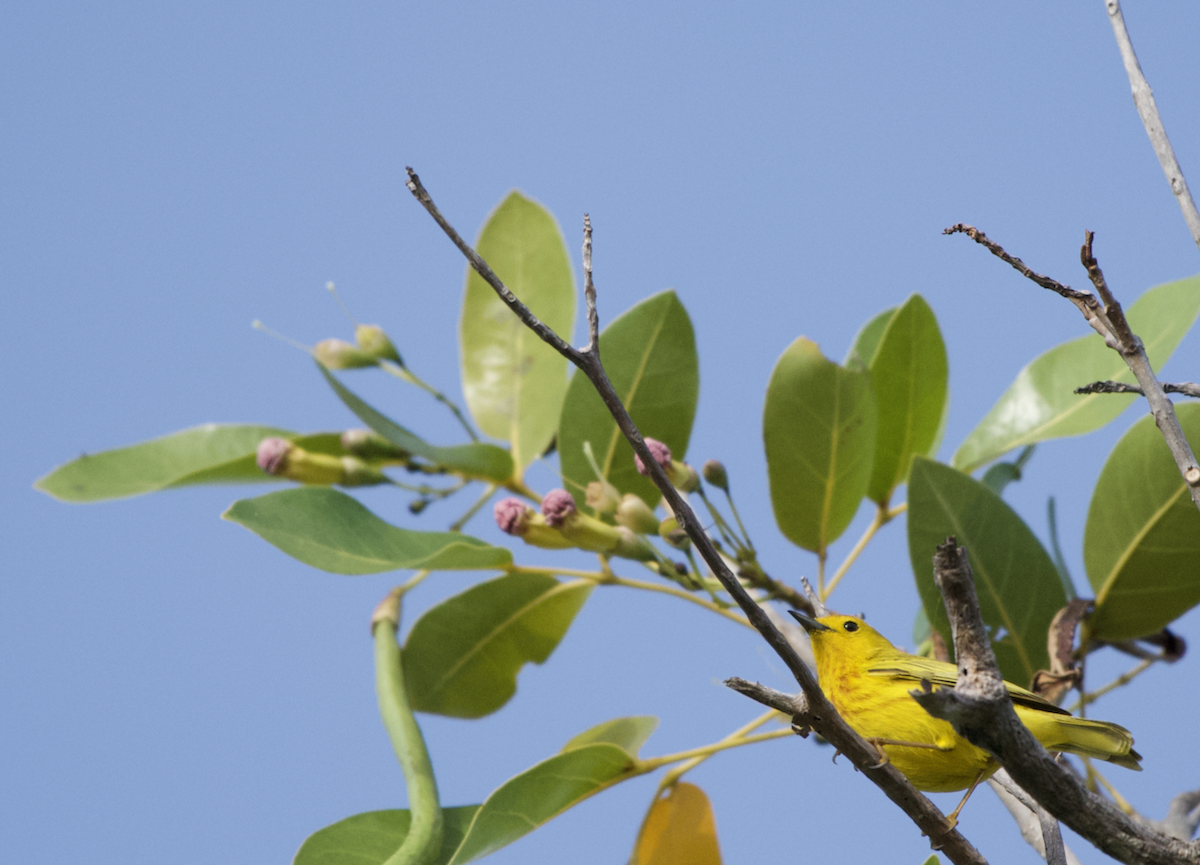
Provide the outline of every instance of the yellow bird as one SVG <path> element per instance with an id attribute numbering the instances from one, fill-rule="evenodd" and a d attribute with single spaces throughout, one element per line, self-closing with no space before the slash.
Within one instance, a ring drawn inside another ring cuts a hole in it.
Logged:
<path id="1" fill-rule="evenodd" d="M 850 726 L 870 742 L 918 789 L 929 792 L 947 792 L 969 788 L 961 803 L 949 817 L 951 827 L 975 786 L 995 772 L 999 764 L 986 752 L 957 734 L 950 723 L 932 716 L 914 700 L 910 692 L 928 681 L 934 689 L 955 686 L 958 670 L 954 664 L 911 655 L 900 650 L 860 618 L 832 615 L 814 619 L 796 611 L 789 612 L 809 632 L 822 691 Z M 1101 759 L 1139 771 L 1141 757 L 1132 747 L 1134 738 L 1125 728 L 1112 723 L 1078 718 L 1030 691 L 1004 681 L 1018 717 L 1046 749 Z"/>

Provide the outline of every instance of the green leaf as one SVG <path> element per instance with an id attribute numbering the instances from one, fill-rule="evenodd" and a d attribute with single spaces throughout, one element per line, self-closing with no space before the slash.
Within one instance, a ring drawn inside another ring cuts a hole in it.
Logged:
<path id="1" fill-rule="evenodd" d="M 1024 466 L 1032 455 L 1037 445 L 1027 445 L 1021 452 L 1015 461 L 1009 462 L 998 462 L 990 466 L 981 479 L 983 483 L 998 495 L 1002 495 L 1008 484 L 1022 480 Z"/>
<path id="2" fill-rule="evenodd" d="M 913 294 L 888 321 L 869 366 L 878 407 L 878 425 L 873 469 L 867 495 L 879 505 L 886 505 L 896 487 L 905 481 L 913 454 L 930 455 L 937 439 L 948 396 L 948 364 L 943 340 L 933 311 L 919 294 Z"/>
<path id="3" fill-rule="evenodd" d="M 869 369 L 874 359 L 885 330 L 900 307 L 891 307 L 878 314 L 866 323 L 857 334 L 843 364 L 846 367 L 858 370 Z"/>
<path id="4" fill-rule="evenodd" d="M 510 479 L 513 473 L 513 461 L 508 451 L 491 444 L 479 443 L 443 447 L 431 445 L 371 407 L 346 387 L 322 365 L 318 364 L 318 368 L 344 404 L 370 428 L 399 447 L 434 464 L 465 476 L 503 483 Z"/>
<path id="5" fill-rule="evenodd" d="M 1154 634 L 1200 602 L 1200 516 L 1152 416 L 1140 419 L 1115 446 L 1099 476 L 1089 510 L 1084 539 L 1084 561 L 1089 580 L 1096 593 L 1096 606 L 1089 623 L 1094 639 L 1121 640 Z M 1176 414 L 1193 449 L 1200 445 L 1200 403 L 1176 405 Z"/>
<path id="6" fill-rule="evenodd" d="M 189 484 L 222 482 L 245 483 L 279 481 L 259 470 L 255 462 L 255 452 L 261 439 L 277 436 L 300 441 L 294 433 L 273 427 L 250 425 L 206 424 L 135 445 L 84 456 L 57 468 L 37 481 L 34 487 L 62 501 L 81 503 L 126 497 Z"/>
<path id="7" fill-rule="evenodd" d="M 675 459 L 682 460 L 688 446 L 699 390 L 699 374 L 693 329 L 686 311 L 673 291 L 668 290 L 642 301 L 612 322 L 600 336 L 601 357 L 610 380 L 642 434 L 668 444 Z M 577 371 L 570 381 L 559 427 L 560 465 L 566 488 L 574 493 L 583 508 L 581 492 L 596 478 L 584 454 L 583 444 L 589 441 L 604 477 L 623 493 L 634 493 L 653 507 L 662 496 L 649 479 L 637 473 L 631 448 L 587 377 Z"/>
<path id="8" fill-rule="evenodd" d="M 500 709 L 515 694 L 517 674 L 526 663 L 543 663 L 558 644 L 595 584 L 583 579 L 563 582 L 541 574 L 513 573 L 478 584 L 430 609 L 412 626 L 402 654 L 411 704 L 418 711 L 463 718 L 478 718 Z"/>
<path id="9" fill-rule="evenodd" d="M 846 369 L 823 357 L 817 345 L 802 336 L 792 343 L 778 360 L 768 386 L 764 410 L 763 428 L 772 503 L 777 523 L 785 536 L 799 547 L 822 554 L 851 522 L 866 492 L 871 475 L 876 438 L 876 404 L 868 373 Z"/>
<path id="10" fill-rule="evenodd" d="M 562 750 L 564 752 L 595 743 L 607 743 L 616 745 L 635 756 L 641 747 L 658 726 L 659 719 L 653 716 L 628 716 L 601 723 L 581 733 L 569 740 Z"/>
<path id="11" fill-rule="evenodd" d="M 1119 354 L 1106 346 L 1100 336 L 1093 333 L 1050 349 L 1027 365 L 954 455 L 952 465 L 968 473 L 1017 447 L 1048 439 L 1085 434 L 1109 423 L 1134 401 L 1135 396 L 1107 394 L 1075 395 L 1075 388 L 1103 379 L 1133 384 L 1134 378 Z M 1149 289 L 1126 313 L 1131 328 L 1142 339 L 1153 368 L 1159 369 L 1171 355 L 1200 312 L 1200 275 Z"/>
<path id="12" fill-rule="evenodd" d="M 294 858 L 294 865 L 381 865 L 400 847 L 408 833 L 411 817 L 409 810 L 383 810 L 356 814 L 315 832 L 306 839 Z M 479 805 L 443 808 L 443 835 L 441 851 L 428 865 L 445 865 L 450 861 L 463 839 L 472 820 L 479 809 Z"/>
<path id="13" fill-rule="evenodd" d="M 404 569 L 459 570 L 506 568 L 512 563 L 511 551 L 459 533 L 410 531 L 386 523 L 352 497 L 327 487 L 302 486 L 237 501 L 221 517 L 240 524 L 299 561 L 333 573 L 357 575 Z"/>
<path id="14" fill-rule="evenodd" d="M 510 443 L 514 461 L 519 472 L 546 449 L 555 435 L 567 385 L 566 360 L 524 325 L 469 265 L 459 331 L 463 386 L 468 408 L 483 432 Z M 554 217 L 539 204 L 513 190 L 489 217 L 479 237 L 476 249 L 510 290 L 543 322 L 571 343 L 576 297 L 570 260 Z"/>
<path id="15" fill-rule="evenodd" d="M 910 555 L 920 597 L 930 622 L 952 647 L 953 642 L 944 606 L 932 577 L 932 559 L 937 547 L 953 534 L 959 545 L 967 548 L 983 619 L 991 631 L 993 647 L 1005 678 L 1027 686 L 1038 669 L 1048 669 L 1047 634 L 1052 618 L 1067 603 L 1058 573 L 1047 552 L 1019 516 L 986 485 L 948 466 L 918 456 L 913 459 L 908 491 L 908 536 Z"/>
<path id="16" fill-rule="evenodd" d="M 630 776 L 635 766 L 636 750 L 605 742 L 597 742 L 564 751 L 534 766 L 504 783 L 489 796 L 477 813 L 467 834 L 452 861 L 453 865 L 461 865 L 489 854 L 518 839 L 584 799 Z"/>

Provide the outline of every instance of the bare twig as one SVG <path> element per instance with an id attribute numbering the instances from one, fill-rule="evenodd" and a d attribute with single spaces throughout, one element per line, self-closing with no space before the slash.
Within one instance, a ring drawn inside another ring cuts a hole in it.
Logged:
<path id="1" fill-rule="evenodd" d="M 679 523 L 721 584 L 792 673 L 807 699 L 809 710 L 798 723 L 812 727 L 830 742 L 897 804 L 949 859 L 956 863 L 985 863 L 983 857 L 956 829 L 946 830 L 946 817 L 890 764 L 879 765 L 877 750 L 848 726 L 824 696 L 807 666 L 730 570 L 688 504 L 669 481 L 615 391 L 601 364 L 598 342 L 593 334 L 592 344 L 580 352 L 539 321 L 441 215 L 414 171 L 409 167 L 407 187 L 480 274 L 524 324 L 575 365 L 588 377 L 636 453 L 640 456 Z M 594 330 L 595 294 L 584 291 L 588 302 L 589 330 Z"/>
<path id="2" fill-rule="evenodd" d="M 955 634 L 956 662 L 960 673 L 955 688 L 928 692 L 914 691 L 914 696 L 931 714 L 951 722 L 958 733 L 994 755 L 1016 783 L 1059 820 L 1120 862 L 1162 865 L 1200 864 L 1200 843 L 1187 843 L 1143 826 L 1109 802 L 1087 791 L 1075 776 L 1057 764 L 1014 713 L 981 617 L 966 554 L 951 537 L 934 556 L 934 575 Z"/>
<path id="3" fill-rule="evenodd" d="M 1148 821 L 1151 826 L 1169 835 L 1186 841 L 1191 839 L 1200 825 L 1200 788 L 1178 794 L 1171 802 L 1166 817 L 1161 821 Z"/>
<path id="4" fill-rule="evenodd" d="M 1055 862 L 1065 865 L 1080 865 L 1079 860 L 1072 851 L 1063 844 L 1057 822 L 1011 779 L 1004 769 L 1000 769 L 987 781 L 1017 823 L 1023 837 L 1048 863 Z M 1051 855 L 1047 855 L 1046 830 L 1053 834 L 1050 847 Z M 1048 826 L 1043 820 L 1051 821 Z M 1061 847 L 1061 855 L 1057 852 Z"/>
<path id="5" fill-rule="evenodd" d="M 1106 0 L 1106 7 L 1128 77 L 1130 81 L 1134 102 L 1171 189 L 1172 193 L 1176 198 L 1194 242 L 1200 247 L 1200 216 L 1161 120 L 1152 91 L 1141 69 L 1125 24 L 1119 0 Z"/>
<path id="6" fill-rule="evenodd" d="M 1112 381 L 1097 381 L 1076 389 L 1075 394 L 1093 394 L 1128 393 L 1140 395 L 1144 395 L 1142 388 L 1137 385 L 1126 384 Z M 1176 393 L 1195 398 L 1200 398 L 1200 384 L 1190 382 L 1174 383 L 1167 383 L 1163 382 L 1162 386 L 1164 393 Z"/>
<path id="7" fill-rule="evenodd" d="M 1085 240 L 1080 252 L 1081 260 L 1104 303 L 1088 292 L 1080 292 L 1048 278 L 1035 273 L 976 228 L 960 223 L 944 230 L 945 234 L 964 233 L 1040 285 L 1054 290 L 1074 303 L 1088 322 L 1122 358 L 1137 380 L 1157 425 L 1186 484 L 1193 502 L 1200 510 L 1200 467 L 1182 431 L 1172 405 L 1152 368 L 1141 340 L 1129 327 L 1121 307 L 1109 289 L 1092 251 L 1094 232 L 1085 232 Z"/>

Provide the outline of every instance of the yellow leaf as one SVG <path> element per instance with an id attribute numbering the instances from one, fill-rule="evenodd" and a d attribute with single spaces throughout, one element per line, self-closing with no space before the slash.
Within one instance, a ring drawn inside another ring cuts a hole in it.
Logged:
<path id="1" fill-rule="evenodd" d="M 679 783 L 673 787 L 666 797 L 657 799 L 652 805 L 643 824 L 635 850 L 634 862 L 638 865 L 720 865 L 721 861 L 712 809 L 706 794 L 699 787 L 686 783 Z"/>

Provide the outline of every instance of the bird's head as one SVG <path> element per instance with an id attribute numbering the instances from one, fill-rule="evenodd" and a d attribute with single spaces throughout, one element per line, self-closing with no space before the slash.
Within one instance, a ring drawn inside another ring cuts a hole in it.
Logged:
<path id="1" fill-rule="evenodd" d="M 829 615 L 815 619 L 797 611 L 788 611 L 808 632 L 819 665 L 824 656 L 836 657 L 844 661 L 864 660 L 884 652 L 896 652 L 895 647 L 861 618 L 842 615 Z"/>

